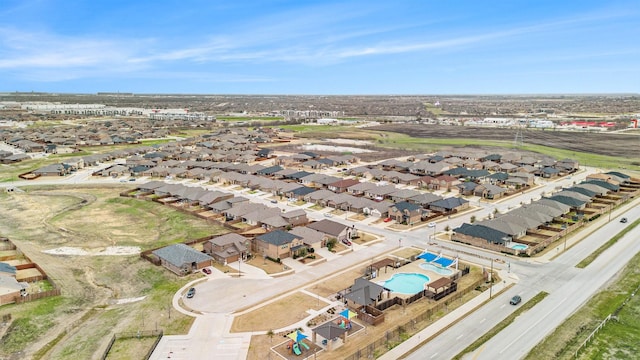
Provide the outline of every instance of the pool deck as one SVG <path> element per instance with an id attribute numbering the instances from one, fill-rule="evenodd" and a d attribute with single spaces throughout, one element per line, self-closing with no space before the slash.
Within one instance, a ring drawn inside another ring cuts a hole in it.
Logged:
<path id="1" fill-rule="evenodd" d="M 419 265 L 425 262 L 421 259 L 415 261 L 396 269 L 392 268 L 382 269 L 378 272 L 378 276 L 371 280 L 377 283 L 382 282 L 388 280 L 396 274 L 403 273 L 415 273 L 422 274 L 428 276 L 430 280 L 429 283 L 439 279 L 443 277 L 448 277 L 434 272 L 422 269 Z M 394 291 L 393 295 L 403 298 L 412 296 L 414 294 L 409 294 L 395 293 Z M 450 269 L 454 271 L 456 269 Z"/>

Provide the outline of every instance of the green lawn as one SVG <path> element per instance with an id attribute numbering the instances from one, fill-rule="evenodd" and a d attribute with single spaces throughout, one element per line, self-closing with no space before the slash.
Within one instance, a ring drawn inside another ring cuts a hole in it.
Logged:
<path id="1" fill-rule="evenodd" d="M 577 268 L 584 268 L 593 262 L 596 258 L 610 247 L 612 246 L 621 238 L 626 234 L 636 228 L 640 224 L 640 220 L 637 220 L 628 226 L 623 230 L 617 234 L 604 244 L 576 265 Z"/>
<path id="2" fill-rule="evenodd" d="M 216 116 L 216 120 L 219 121 L 231 122 L 254 121 L 280 121 L 285 119 L 282 117 L 257 117 L 249 116 L 245 117 L 237 116 Z"/>
<path id="3" fill-rule="evenodd" d="M 618 313 L 618 321 L 609 321 L 597 334 L 587 347 L 580 352 L 579 359 L 635 359 L 640 352 L 640 297 L 638 293 L 640 285 L 640 254 L 636 254 L 627 265 L 614 283 L 604 290 L 596 295 L 540 343 L 527 355 L 526 360 L 549 359 L 574 359 L 575 353 L 588 336 L 608 315 L 613 313 L 626 301 L 625 307 Z M 633 292 L 637 296 L 630 297 Z"/>

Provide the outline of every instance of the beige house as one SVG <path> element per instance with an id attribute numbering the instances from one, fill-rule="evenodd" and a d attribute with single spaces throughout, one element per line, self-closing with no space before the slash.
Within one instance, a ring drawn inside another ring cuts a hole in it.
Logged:
<path id="1" fill-rule="evenodd" d="M 267 256 L 273 259 L 279 259 L 288 257 L 305 247 L 302 238 L 296 235 L 280 230 L 276 230 L 265 234 L 260 235 L 255 238 L 253 243 L 254 251 L 258 256 Z"/>
<path id="2" fill-rule="evenodd" d="M 250 240 L 241 235 L 234 233 L 230 233 L 216 237 L 203 243 L 203 249 L 206 254 L 214 258 L 219 264 L 228 264 L 239 260 L 240 258 L 245 259 L 248 250 L 250 246 Z"/>

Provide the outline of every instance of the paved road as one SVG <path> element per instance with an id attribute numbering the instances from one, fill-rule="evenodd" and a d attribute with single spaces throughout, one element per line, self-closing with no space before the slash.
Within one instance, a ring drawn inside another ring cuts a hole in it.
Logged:
<path id="1" fill-rule="evenodd" d="M 494 338 L 476 354 L 479 358 L 519 358 L 527 351 L 530 342 L 532 347 L 560 321 L 577 308 L 606 282 L 625 263 L 624 259 L 638 251 L 636 247 L 618 249 L 619 245 L 612 248 L 606 257 L 584 270 L 573 269 L 573 265 L 597 248 L 602 241 L 618 231 L 619 223 L 612 222 L 592 236 L 544 266 L 536 260 L 524 261 L 461 245 L 437 240 L 435 250 L 451 254 L 457 251 L 464 252 L 467 259 L 489 267 L 490 259 L 504 259 L 508 261 L 513 276 L 520 279 L 519 283 L 427 344 L 408 358 L 415 359 L 446 359 L 453 356 L 509 314 L 514 309 L 507 305 L 509 298 L 516 293 L 523 295 L 524 302 L 541 290 L 551 292 L 550 296 L 533 310 L 522 316 L 509 327 L 510 332 L 504 332 Z M 543 183 L 535 189 L 512 199 L 505 199 L 496 203 L 474 202 L 481 209 L 438 222 L 436 228 L 423 227 L 407 232 L 399 232 L 383 227 L 337 217 L 331 219 L 350 225 L 356 224 L 357 229 L 378 234 L 385 238 L 384 242 L 365 247 L 356 247 L 355 251 L 332 261 L 280 279 L 241 279 L 225 278 L 198 285 L 198 296 L 185 303 L 201 313 L 188 335 L 164 338 L 153 358 L 203 358 L 216 353 L 219 358 L 237 359 L 247 352 L 249 338 L 247 334 L 230 336 L 220 329 L 229 329 L 229 312 L 308 285 L 332 273 L 337 269 L 347 268 L 358 262 L 366 261 L 399 245 L 427 247 L 433 234 L 447 226 L 454 228 L 469 220 L 471 214 L 481 219 L 493 213 L 494 209 L 504 212 L 549 193 L 559 187 L 580 181 L 595 169 L 586 169 L 572 178 Z M 89 177 L 94 168 L 62 179 L 51 178 L 0 184 L 0 186 L 17 186 L 39 184 L 110 183 L 118 183 L 118 179 Z M 310 217 L 317 220 L 324 218 L 323 213 L 312 211 Z M 504 271 L 508 264 L 494 262 L 495 269 Z M 286 210 L 298 208 L 280 201 L 279 205 Z M 638 217 L 638 210 L 634 210 L 626 216 L 633 220 Z M 529 336 L 528 328 L 535 328 L 537 336 Z M 465 253 L 477 254 L 480 258 L 473 259 Z M 256 201 L 268 202 L 265 195 Z M 244 192 L 230 191 L 239 195 L 248 196 Z M 173 301 L 177 307 L 178 294 Z M 581 296 L 571 295 L 577 291 Z M 620 244 L 630 241 L 625 238 Z"/>
<path id="2" fill-rule="evenodd" d="M 547 264 L 512 262 L 512 272 L 518 275 L 520 282 L 474 313 L 452 327 L 408 356 L 407 359 L 448 359 L 453 357 L 516 309 L 507 303 L 513 295 L 520 294 L 525 302 L 542 290 L 551 294 L 532 309 L 518 317 L 513 323 L 491 339 L 482 347 L 466 357 L 474 359 L 518 359 L 524 357 L 530 350 L 596 293 L 636 254 L 640 251 L 640 233 L 630 232 L 585 269 L 578 269 L 574 266 L 612 236 L 622 230 L 627 224 L 618 223 L 621 216 L 617 216 L 576 245 Z M 629 206 L 625 216 L 632 222 L 640 217 L 640 198 L 634 202 L 637 207 Z M 600 221 L 606 223 L 608 219 L 603 217 Z"/>

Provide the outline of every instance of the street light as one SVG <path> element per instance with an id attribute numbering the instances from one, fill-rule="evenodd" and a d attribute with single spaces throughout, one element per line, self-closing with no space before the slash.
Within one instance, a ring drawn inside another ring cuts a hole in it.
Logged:
<path id="1" fill-rule="evenodd" d="M 491 267 L 489 276 L 490 284 L 490 300 L 492 297 L 492 293 L 493 275 L 493 257 L 491 260 Z"/>

